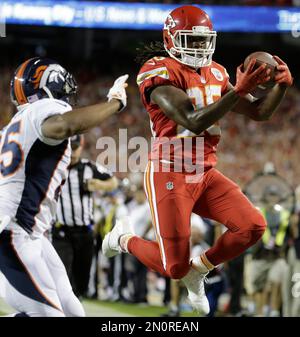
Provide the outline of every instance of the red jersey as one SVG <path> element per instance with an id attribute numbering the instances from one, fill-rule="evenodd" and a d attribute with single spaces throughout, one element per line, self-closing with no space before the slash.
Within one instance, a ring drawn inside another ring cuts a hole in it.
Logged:
<path id="1" fill-rule="evenodd" d="M 149 97 L 152 89 L 158 86 L 165 85 L 172 85 L 185 91 L 191 99 L 195 109 L 200 109 L 218 100 L 226 92 L 229 79 L 226 69 L 222 66 L 214 62 L 208 67 L 204 67 L 197 70 L 187 66 L 169 57 L 154 57 L 145 63 L 142 67 L 137 77 L 137 82 L 141 95 L 143 103 L 150 116 L 150 123 L 153 136 L 156 139 L 150 155 L 151 160 L 157 150 L 157 140 L 167 137 L 170 141 L 176 138 L 181 138 L 192 137 L 193 147 L 187 151 L 182 147 L 184 157 L 191 156 L 195 160 L 197 147 L 196 146 L 196 139 L 200 137 L 204 138 L 204 153 L 202 156 L 205 168 L 213 167 L 217 163 L 216 152 L 217 145 L 220 139 L 221 131 L 218 124 L 212 126 L 200 135 L 195 135 L 190 131 L 185 129 L 174 121 L 168 118 L 163 112 L 158 105 L 151 102 Z M 159 159 L 173 160 L 171 153 L 171 158 L 164 158 L 160 153 Z"/>

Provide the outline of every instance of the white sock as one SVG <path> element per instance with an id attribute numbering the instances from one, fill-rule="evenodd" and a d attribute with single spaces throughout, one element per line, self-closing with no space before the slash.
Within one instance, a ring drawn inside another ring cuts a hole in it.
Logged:
<path id="1" fill-rule="evenodd" d="M 135 235 L 132 234 L 125 234 L 121 236 L 119 240 L 119 244 L 121 248 L 124 253 L 129 253 L 128 250 L 128 243 L 130 239 Z"/>
<path id="2" fill-rule="evenodd" d="M 191 264 L 192 268 L 193 268 L 201 273 L 205 274 L 214 269 L 214 266 L 210 267 L 210 268 L 205 264 L 204 263 L 201 257 L 202 256 L 197 256 L 199 257 L 194 258 L 191 260 Z"/>

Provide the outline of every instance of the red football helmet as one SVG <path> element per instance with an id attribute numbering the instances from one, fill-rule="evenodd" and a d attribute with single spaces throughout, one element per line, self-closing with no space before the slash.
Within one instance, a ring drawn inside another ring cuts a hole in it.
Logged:
<path id="1" fill-rule="evenodd" d="M 212 61 L 212 56 L 215 50 L 217 32 L 213 30 L 212 22 L 206 12 L 195 6 L 181 6 L 172 11 L 167 18 L 164 25 L 163 34 L 164 46 L 169 55 L 182 63 L 195 68 L 209 66 Z"/>

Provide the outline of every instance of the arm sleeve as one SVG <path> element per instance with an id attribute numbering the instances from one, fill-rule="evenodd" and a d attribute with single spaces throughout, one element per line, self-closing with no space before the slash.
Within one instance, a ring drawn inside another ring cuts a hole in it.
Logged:
<path id="1" fill-rule="evenodd" d="M 150 103 L 150 95 L 153 89 L 158 86 L 167 85 L 171 85 L 176 86 L 176 77 L 172 69 L 162 62 L 157 62 L 150 60 L 142 67 L 137 77 L 137 83 L 144 103 Z"/>
<path id="2" fill-rule="evenodd" d="M 72 107 L 68 104 L 62 101 L 51 99 L 43 99 L 35 104 L 34 108 L 31 112 L 29 117 L 33 128 L 36 133 L 39 140 L 48 145 L 55 146 L 61 143 L 64 140 L 57 140 L 45 137 L 42 132 L 42 125 L 46 119 L 54 115 L 63 114 L 68 111 L 72 111 Z"/>

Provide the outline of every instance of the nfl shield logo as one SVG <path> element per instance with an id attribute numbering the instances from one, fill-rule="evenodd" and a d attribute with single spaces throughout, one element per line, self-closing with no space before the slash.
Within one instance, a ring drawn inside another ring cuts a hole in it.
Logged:
<path id="1" fill-rule="evenodd" d="M 173 182 L 167 182 L 166 185 L 167 190 L 173 190 L 174 186 Z"/>

